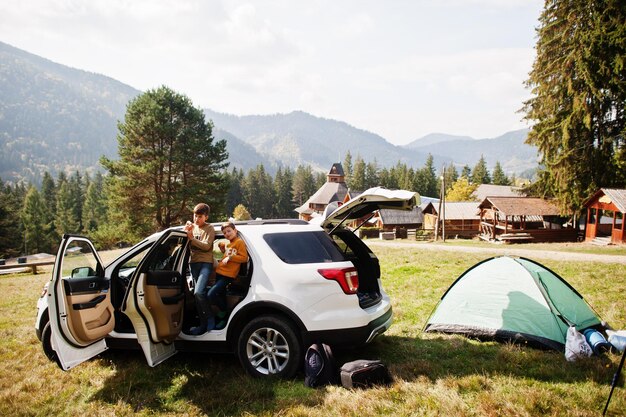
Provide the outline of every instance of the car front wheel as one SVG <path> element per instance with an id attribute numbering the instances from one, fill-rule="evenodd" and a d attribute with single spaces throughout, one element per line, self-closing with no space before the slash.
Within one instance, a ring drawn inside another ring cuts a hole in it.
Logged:
<path id="1" fill-rule="evenodd" d="M 46 322 L 41 334 L 41 339 L 43 350 L 47 358 L 52 361 L 57 361 L 57 353 L 53 350 L 51 340 L 51 326 L 49 322 Z"/>
<path id="2" fill-rule="evenodd" d="M 301 362 L 302 347 L 292 324 L 287 320 L 278 316 L 269 315 L 256 318 L 245 326 L 238 340 L 238 356 L 243 366 L 249 374 L 256 377 L 273 376 L 284 378 L 293 377 L 297 371 Z"/>

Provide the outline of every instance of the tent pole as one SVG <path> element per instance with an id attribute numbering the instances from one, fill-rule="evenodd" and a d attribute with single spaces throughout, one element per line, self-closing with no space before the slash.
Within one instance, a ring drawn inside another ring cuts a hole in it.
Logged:
<path id="1" fill-rule="evenodd" d="M 603 416 L 606 414 L 612 394 L 619 378 L 621 371 L 623 367 L 626 356 L 626 349 L 624 349 L 620 363 L 613 377 L 612 382 L 611 389 L 608 397 L 607 402 L 603 411 Z"/>

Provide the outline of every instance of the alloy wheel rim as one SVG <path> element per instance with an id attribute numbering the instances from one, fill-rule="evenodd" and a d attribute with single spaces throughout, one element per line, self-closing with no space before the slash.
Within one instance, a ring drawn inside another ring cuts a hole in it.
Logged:
<path id="1" fill-rule="evenodd" d="M 287 365 L 290 357 L 290 350 L 286 339 L 282 333 L 273 328 L 265 327 L 253 332 L 248 339 L 247 344 L 247 357 L 250 364 L 259 373 L 267 375 L 272 374 L 276 374 L 283 370 Z"/>

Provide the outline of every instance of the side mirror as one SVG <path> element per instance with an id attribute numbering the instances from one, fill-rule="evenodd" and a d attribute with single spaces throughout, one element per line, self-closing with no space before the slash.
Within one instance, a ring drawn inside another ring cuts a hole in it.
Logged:
<path id="1" fill-rule="evenodd" d="M 79 268 L 74 268 L 71 273 L 71 278 L 83 278 L 92 276 L 96 276 L 96 272 L 90 267 L 77 267 Z"/>

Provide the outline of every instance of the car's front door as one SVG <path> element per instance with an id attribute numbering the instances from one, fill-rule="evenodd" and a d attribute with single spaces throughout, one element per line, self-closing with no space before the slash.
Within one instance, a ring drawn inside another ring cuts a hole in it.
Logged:
<path id="1" fill-rule="evenodd" d="M 104 339 L 115 327 L 114 312 L 111 301 L 110 279 L 105 276 L 102 263 L 92 243 L 82 236 L 64 235 L 58 251 L 49 288 L 49 313 L 52 332 L 52 345 L 57 354 L 61 368 L 67 370 L 107 349 Z"/>
<path id="2" fill-rule="evenodd" d="M 174 341 L 182 329 L 185 296 L 184 287 L 186 283 L 184 275 L 184 255 L 187 244 L 187 237 L 185 233 L 179 230 L 172 230 L 164 233 L 145 256 L 133 274 L 124 302 L 122 310 L 130 319 L 137 335 L 137 339 L 143 351 L 150 366 L 155 366 L 176 353 Z"/>

